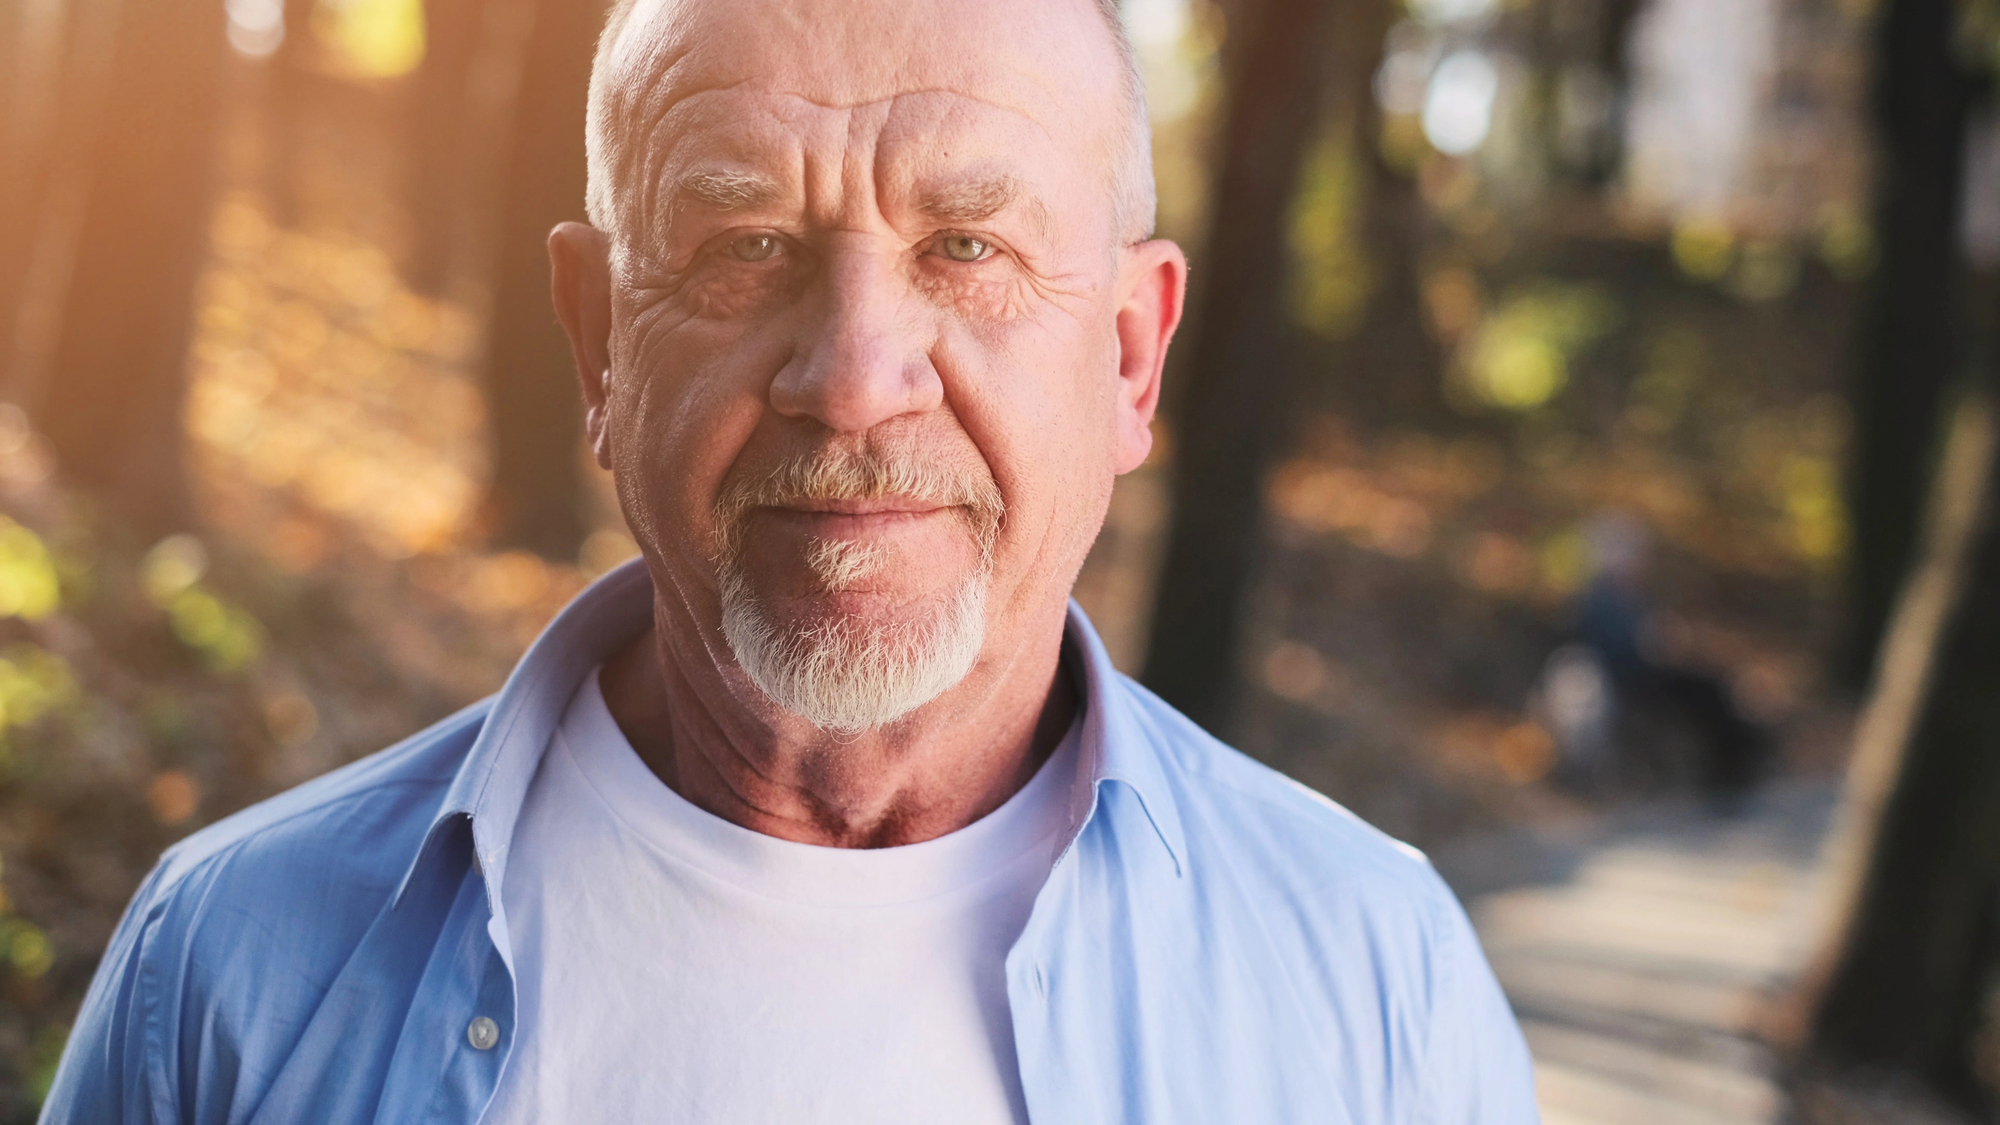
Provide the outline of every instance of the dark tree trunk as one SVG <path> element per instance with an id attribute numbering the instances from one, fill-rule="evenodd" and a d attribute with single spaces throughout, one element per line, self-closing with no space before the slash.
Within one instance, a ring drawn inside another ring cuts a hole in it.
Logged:
<path id="1" fill-rule="evenodd" d="M 502 180 L 496 284 L 486 366 L 493 467 L 490 501 L 496 543 L 533 550 L 553 560 L 574 561 L 585 529 L 580 449 L 581 413 L 570 350 L 553 311 L 545 242 L 557 222 L 582 218 L 585 183 L 584 125 L 589 69 L 605 8 L 588 0 L 537 0 L 524 58 Z"/>
<path id="2" fill-rule="evenodd" d="M 1422 293 L 1421 254 L 1431 217 L 1414 178 L 1389 166 L 1382 156 L 1381 118 L 1364 86 L 1359 103 L 1358 155 L 1367 180 L 1358 230 L 1374 279 L 1366 311 L 1355 333 L 1336 348 L 1344 407 L 1363 423 L 1380 427 L 1395 424 L 1428 428 L 1448 427 L 1459 421 L 1443 395 L 1444 349 L 1431 328 Z M 1376 27 L 1373 40 L 1380 44 L 1385 28 Z M 1363 74 L 1373 73 L 1373 59 Z"/>
<path id="3" fill-rule="evenodd" d="M 1156 601 L 1144 680 L 1168 701 L 1211 730 L 1226 734 L 1233 708 L 1245 596 L 1259 556 L 1263 475 L 1281 435 L 1293 385 L 1296 349 L 1286 298 L 1288 217 L 1306 149 L 1317 133 L 1336 6 L 1323 0 L 1246 0 L 1232 9 L 1227 108 L 1205 252 L 1196 267 L 1203 295 L 1191 333 L 1192 354 L 1174 411 L 1174 512 Z"/>
<path id="4" fill-rule="evenodd" d="M 80 214 L 56 335 L 30 409 L 53 445 L 70 482 L 96 491 L 146 533 L 165 530 L 187 519 L 181 421 L 194 284 L 206 244 L 217 124 L 227 55 L 222 6 L 209 0 L 122 0 L 93 119 L 63 130 L 63 143 L 87 145 Z"/>
<path id="5" fill-rule="evenodd" d="M 1849 641 L 1844 678 L 1858 686 L 1872 667 L 1890 611 L 1911 559 L 1938 432 L 1939 404 L 1963 357 L 1959 230 L 1966 121 L 1972 88 L 1953 51 L 1957 6 L 1950 0 L 1892 0 L 1877 26 L 1874 110 L 1878 130 L 1880 162 L 1876 227 L 1880 256 L 1870 287 L 1853 392 L 1854 439 L 1848 494 L 1852 530 L 1849 581 Z"/>
<path id="6" fill-rule="evenodd" d="M 463 216 L 475 184 L 469 170 L 477 161 L 479 147 L 470 136 L 473 68 L 482 42 L 482 5 L 473 0 L 426 0 L 424 7 L 426 49 L 409 118 L 408 185 L 412 235 L 406 272 L 412 288 L 434 297 L 446 291 L 454 255 L 465 235 Z"/>
<path id="7" fill-rule="evenodd" d="M 263 190 L 277 225 L 293 229 L 302 224 L 305 201 L 302 195 L 300 154 L 309 147 L 307 134 L 312 125 L 315 86 L 321 79 L 310 71 L 315 50 L 310 25 L 314 0 L 283 0 L 284 38 L 265 63 L 261 77 L 262 164 Z"/>
<path id="8" fill-rule="evenodd" d="M 107 0 L 69 0 L 42 8 L 16 3 L 0 19 L 0 395 L 16 401 L 33 388 L 29 371 L 46 358 L 45 333 L 36 331 L 39 310 L 30 308 L 38 288 L 48 284 L 51 266 L 64 273 L 72 249 L 68 223 L 50 212 L 50 192 L 62 169 L 75 179 L 77 159 L 72 148 L 54 143 L 66 128 L 81 128 L 94 101 L 87 84 L 97 77 L 108 36 Z"/>
<path id="9" fill-rule="evenodd" d="M 1402 5 L 1375 1 L 1334 5 L 1336 22 L 1323 135 L 1346 144 L 1358 181 L 1354 214 L 1348 222 L 1370 280 L 1364 305 L 1354 324 L 1311 356 L 1310 386 L 1301 386 L 1301 405 L 1316 399 L 1365 428 L 1399 425 L 1436 428 L 1459 422 L 1442 395 L 1444 349 L 1432 330 L 1422 294 L 1422 251 L 1432 220 L 1411 171 L 1390 166 L 1383 143 L 1384 119 L 1373 92 L 1386 38 Z"/>
<path id="10" fill-rule="evenodd" d="M 33 41 L 40 28 L 31 26 L 29 5 L 14 3 L 0 6 L 0 386 L 12 354 L 13 329 L 24 281 L 34 201 L 39 197 L 39 182 L 46 152 L 45 138 L 48 116 L 46 100 L 55 80 L 48 64 L 61 56 L 46 34 L 39 43 Z"/>
<path id="11" fill-rule="evenodd" d="M 1983 1120 L 2000 1108 L 1990 1067 L 1980 1067 L 1981 1040 L 1995 1034 L 1993 1001 L 2000 986 L 2000 689 L 2000 525 L 1992 505 L 2000 480 L 1988 480 L 1983 516 L 1959 608 L 1939 638 L 1936 663 L 1869 859 L 1860 902 L 1812 1025 L 1811 1057 L 1829 1074 L 1889 1072 L 1909 1075 Z"/>

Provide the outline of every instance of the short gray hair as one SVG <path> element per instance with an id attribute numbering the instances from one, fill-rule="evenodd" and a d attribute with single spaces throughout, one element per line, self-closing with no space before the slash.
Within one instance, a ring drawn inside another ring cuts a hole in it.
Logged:
<path id="1" fill-rule="evenodd" d="M 619 183 L 629 176 L 632 160 L 618 133 L 627 126 L 629 102 L 615 75 L 617 49 L 637 0 L 614 0 L 598 42 L 590 79 L 586 127 L 587 175 L 586 208 L 591 224 L 617 238 L 628 227 Z M 1125 124 L 1113 155 L 1114 229 L 1123 244 L 1133 244 L 1152 236 L 1156 220 L 1157 200 L 1151 153 L 1151 134 L 1143 81 L 1136 56 L 1119 14 L 1118 0 L 1093 0 L 1110 32 L 1121 63 Z"/>

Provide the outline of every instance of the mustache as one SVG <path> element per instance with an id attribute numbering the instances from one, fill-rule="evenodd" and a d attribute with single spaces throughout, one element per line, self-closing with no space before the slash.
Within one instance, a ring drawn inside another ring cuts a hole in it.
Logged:
<path id="1" fill-rule="evenodd" d="M 729 480 L 716 503 L 716 525 L 724 534 L 726 555 L 735 557 L 743 519 L 753 509 L 760 507 L 793 507 L 817 501 L 871 500 L 896 497 L 959 510 L 967 521 L 984 558 L 990 558 L 1006 508 L 991 473 L 964 471 L 907 453 L 823 447 L 790 455 L 764 471 Z"/>

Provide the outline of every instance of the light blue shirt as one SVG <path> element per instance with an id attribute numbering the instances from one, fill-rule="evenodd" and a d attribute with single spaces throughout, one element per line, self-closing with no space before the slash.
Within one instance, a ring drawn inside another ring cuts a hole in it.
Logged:
<path id="1" fill-rule="evenodd" d="M 1022 1084 L 1033 1122 L 1150 1125 L 1536 1122 L 1530 1066 L 1519 1031 L 1459 905 L 1425 860 L 1325 799 L 1228 748 L 1115 670 L 1083 613 L 1072 605 L 1066 640 L 1085 692 L 1080 784 L 1070 802 L 1071 844 L 1056 863 L 1004 965 Z M 515 975 L 501 890 L 522 801 L 568 700 L 586 674 L 650 624 L 649 576 L 635 561 L 578 596 L 531 647 L 500 693 L 391 748 L 221 821 L 170 848 L 137 893 L 97 972 L 44 1110 L 44 1123 L 471 1124 L 482 1117 L 515 1042 Z"/>

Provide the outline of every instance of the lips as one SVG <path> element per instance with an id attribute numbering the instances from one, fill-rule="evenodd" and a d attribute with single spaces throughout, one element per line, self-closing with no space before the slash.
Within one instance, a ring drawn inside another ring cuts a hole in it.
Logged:
<path id="1" fill-rule="evenodd" d="M 772 517 L 781 525 L 788 524 L 811 536 L 842 538 L 865 538 L 874 534 L 890 532 L 895 528 L 926 522 L 932 517 L 957 514 L 958 508 L 933 506 L 920 507 L 898 507 L 869 502 L 841 502 L 809 507 L 772 507 L 757 509 L 761 513 Z"/>
<path id="2" fill-rule="evenodd" d="M 817 499 L 793 501 L 767 509 L 785 514 L 842 516 L 923 515 L 945 511 L 954 506 L 913 498 L 880 497 L 861 499 Z"/>

